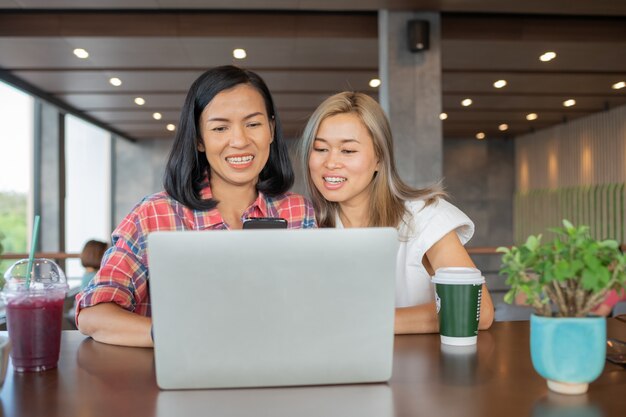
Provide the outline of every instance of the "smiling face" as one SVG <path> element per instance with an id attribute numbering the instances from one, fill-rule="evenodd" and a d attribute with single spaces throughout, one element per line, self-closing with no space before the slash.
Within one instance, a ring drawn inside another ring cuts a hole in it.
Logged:
<path id="1" fill-rule="evenodd" d="M 255 88 L 247 84 L 241 84 L 217 94 L 205 108 L 200 117 L 200 129 L 201 141 L 198 145 L 198 150 L 205 153 L 210 166 L 212 187 L 229 186 L 255 187 L 259 175 L 269 158 L 270 148 L 273 138 L 273 123 L 269 118 L 263 97 Z"/>
<path id="2" fill-rule="evenodd" d="M 369 132 L 358 116 L 352 113 L 342 113 L 324 119 L 320 125 L 314 141 L 308 164 L 313 183 L 325 199 L 344 205 L 358 206 L 367 205 L 369 201 L 371 184 L 375 174 L 379 167 L 379 161 L 376 155 L 372 138 Z"/>

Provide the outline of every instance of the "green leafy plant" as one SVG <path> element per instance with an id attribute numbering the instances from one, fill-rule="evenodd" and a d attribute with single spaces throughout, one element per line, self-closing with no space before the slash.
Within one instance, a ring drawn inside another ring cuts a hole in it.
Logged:
<path id="1" fill-rule="evenodd" d="M 536 314 L 544 316 L 553 316 L 552 305 L 556 306 L 556 317 L 583 317 L 589 314 L 605 297 L 610 290 L 623 288 L 626 284 L 626 254 L 620 253 L 618 241 L 610 240 L 599 241 L 591 237 L 587 226 L 575 226 L 567 220 L 563 220 L 563 228 L 550 229 L 558 236 L 549 243 L 541 243 L 542 235 L 529 236 L 525 244 L 518 247 L 506 248 L 498 248 L 498 252 L 503 253 L 500 273 L 507 275 L 506 283 L 512 287 L 503 300 L 510 304 L 522 293 L 525 297 L 524 302 L 535 309 Z"/>

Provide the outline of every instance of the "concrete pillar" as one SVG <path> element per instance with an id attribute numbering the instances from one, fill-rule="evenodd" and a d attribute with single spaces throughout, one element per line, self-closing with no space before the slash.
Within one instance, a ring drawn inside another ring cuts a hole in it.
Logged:
<path id="1" fill-rule="evenodd" d="M 379 15 L 379 70 L 382 83 L 379 92 L 379 99 L 390 120 L 395 142 L 395 157 L 399 172 L 403 180 L 415 187 L 423 187 L 441 179 L 443 154 L 442 139 L 442 126 L 439 116 L 442 106 L 440 13 L 422 13 L 380 10 Z M 412 19 L 427 20 L 430 24 L 430 46 L 428 50 L 420 52 L 410 52 L 408 45 L 408 35 L 407 22 Z"/>
<path id="2" fill-rule="evenodd" d="M 41 215 L 39 246 L 39 250 L 49 252 L 64 251 L 62 237 L 64 222 L 62 209 L 64 182 L 62 175 L 62 160 L 64 159 L 61 135 L 63 131 L 61 123 L 62 119 L 57 108 L 41 100 L 37 100 L 35 106 L 35 181 L 35 212 Z"/>
<path id="3" fill-rule="evenodd" d="M 164 139 L 140 141 L 134 143 L 121 138 L 116 138 L 112 156 L 113 160 L 114 183 L 113 188 L 114 192 L 112 196 L 113 218 L 112 228 L 116 227 L 121 221 L 143 197 L 163 190 L 163 174 L 172 144 L 172 139 Z"/>

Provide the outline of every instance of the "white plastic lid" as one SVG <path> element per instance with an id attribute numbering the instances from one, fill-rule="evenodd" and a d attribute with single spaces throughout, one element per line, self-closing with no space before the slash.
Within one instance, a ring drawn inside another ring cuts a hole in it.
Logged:
<path id="1" fill-rule="evenodd" d="M 485 282 L 485 280 L 480 270 L 469 267 L 447 267 L 443 268 L 440 268 L 435 271 L 435 275 L 432 279 L 432 282 L 438 284 L 464 285 L 469 284 L 481 284 Z"/>

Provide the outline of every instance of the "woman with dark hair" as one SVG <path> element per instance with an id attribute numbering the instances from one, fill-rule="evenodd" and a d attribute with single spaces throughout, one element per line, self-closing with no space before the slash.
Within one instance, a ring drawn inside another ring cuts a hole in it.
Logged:
<path id="1" fill-rule="evenodd" d="M 232 66 L 223 66 L 206 71 L 192 84 L 182 110 L 179 126 L 167 164 L 164 181 L 165 191 L 144 198 L 120 224 L 113 233 L 113 247 L 107 251 L 100 270 L 89 286 L 77 296 L 76 323 L 81 332 L 105 343 L 132 346 L 152 346 L 150 301 L 148 289 L 149 271 L 146 250 L 146 240 L 149 232 L 168 230 L 204 230 L 241 229 L 244 218 L 275 217 L 287 219 L 288 228 L 311 228 L 316 226 L 312 204 L 305 197 L 287 192 L 294 182 L 294 175 L 282 134 L 280 122 L 270 93 L 263 80 L 255 73 Z"/>

